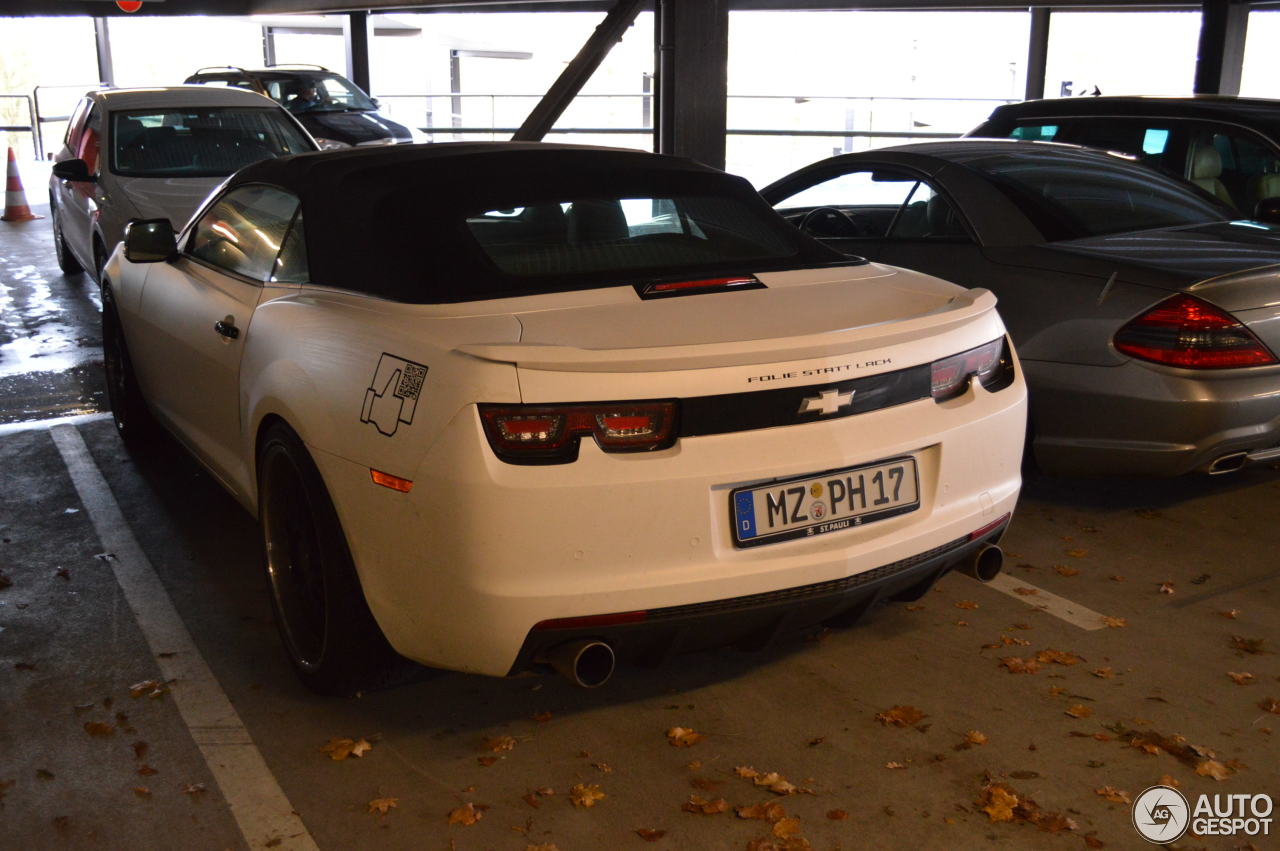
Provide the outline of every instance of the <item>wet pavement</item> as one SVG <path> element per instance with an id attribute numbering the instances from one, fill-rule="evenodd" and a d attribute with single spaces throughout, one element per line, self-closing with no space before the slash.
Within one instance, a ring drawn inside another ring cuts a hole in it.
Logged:
<path id="1" fill-rule="evenodd" d="M 48 164 L 26 161 L 18 165 L 31 211 L 44 218 L 23 222 L 0 222 L 0 425 L 99 412 L 106 409 L 105 386 L 101 368 L 100 294 L 96 282 L 83 273 L 68 276 L 59 271 L 54 254 L 47 192 Z"/>

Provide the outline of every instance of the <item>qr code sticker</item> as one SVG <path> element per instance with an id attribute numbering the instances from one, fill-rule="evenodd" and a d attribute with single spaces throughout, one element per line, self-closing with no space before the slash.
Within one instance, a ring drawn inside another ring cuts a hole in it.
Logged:
<path id="1" fill-rule="evenodd" d="M 408 399 L 418 399 L 428 370 L 423 366 L 411 363 L 404 363 L 402 376 L 396 391 L 397 396 Z"/>

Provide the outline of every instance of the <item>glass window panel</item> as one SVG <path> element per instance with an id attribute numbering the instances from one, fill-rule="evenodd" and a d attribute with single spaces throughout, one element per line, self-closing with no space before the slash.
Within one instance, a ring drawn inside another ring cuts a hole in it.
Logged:
<path id="1" fill-rule="evenodd" d="M 298 206 L 298 199 L 287 193 L 267 186 L 245 186 L 227 193 L 204 214 L 194 229 L 186 249 L 192 256 L 218 267 L 257 281 L 264 281 L 272 276 L 282 244 Z"/>

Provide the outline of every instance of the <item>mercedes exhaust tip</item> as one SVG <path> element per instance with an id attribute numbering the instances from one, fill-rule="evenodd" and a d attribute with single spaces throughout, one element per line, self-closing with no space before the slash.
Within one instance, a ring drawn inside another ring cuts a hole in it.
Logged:
<path id="1" fill-rule="evenodd" d="M 614 671 L 616 659 L 613 649 L 606 643 L 596 640 L 578 640 L 556 646 L 549 651 L 547 660 L 556 671 L 579 687 L 594 688 L 601 686 L 610 679 Z"/>
<path id="2" fill-rule="evenodd" d="M 1249 455 L 1245 452 L 1237 452 L 1222 456 L 1214 460 L 1208 467 L 1208 474 L 1213 475 L 1220 475 L 1240 471 L 1249 461 Z"/>
<path id="3" fill-rule="evenodd" d="M 992 581 L 1002 570 L 1004 559 L 1002 549 L 998 546 L 993 544 L 985 546 L 971 559 L 961 566 L 960 571 L 985 583 Z"/>

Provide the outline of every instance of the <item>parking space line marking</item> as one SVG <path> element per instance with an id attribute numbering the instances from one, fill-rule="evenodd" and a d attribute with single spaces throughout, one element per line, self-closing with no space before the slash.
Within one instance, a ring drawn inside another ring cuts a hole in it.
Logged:
<path id="1" fill-rule="evenodd" d="M 1029 583 L 1013 577 L 1006 573 L 1000 573 L 986 585 L 991 589 L 1001 592 L 1083 629 L 1090 631 L 1104 628 L 1103 616 L 1099 613 Z M 1033 589 L 1037 592 L 1033 595 L 1017 594 L 1017 588 Z"/>
<path id="2" fill-rule="evenodd" d="M 165 680 L 176 680 L 170 694 L 229 806 L 249 848 L 271 847 L 301 851 L 319 848 L 273 776 L 232 704 L 198 650 L 147 556 L 142 550 L 77 428 L 64 423 L 49 430 L 103 547 L 114 556 L 107 559 Z"/>

